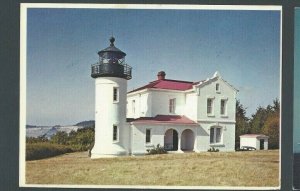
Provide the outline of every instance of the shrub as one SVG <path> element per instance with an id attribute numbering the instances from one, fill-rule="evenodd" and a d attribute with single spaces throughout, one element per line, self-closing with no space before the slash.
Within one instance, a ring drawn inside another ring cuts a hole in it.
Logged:
<path id="1" fill-rule="evenodd" d="M 215 149 L 213 146 L 212 148 L 208 149 L 208 152 L 219 152 L 219 149 Z"/>
<path id="2" fill-rule="evenodd" d="M 49 142 L 49 140 L 43 136 L 39 136 L 39 137 L 34 138 L 36 137 L 26 137 L 26 143 L 36 143 L 45 142 Z"/>
<path id="3" fill-rule="evenodd" d="M 58 131 L 55 135 L 52 136 L 50 142 L 54 144 L 59 144 L 66 145 L 66 144 L 68 140 L 68 135 L 67 133 L 62 131 Z"/>
<path id="4" fill-rule="evenodd" d="M 159 154 L 166 154 L 167 152 L 164 148 L 159 145 L 161 144 L 159 144 L 155 147 L 157 148 L 147 149 L 148 154 L 147 152 L 148 155 Z"/>
<path id="5" fill-rule="evenodd" d="M 73 148 L 72 150 L 70 147 L 63 145 L 54 144 L 43 142 L 41 143 L 27 143 L 26 146 L 26 160 L 34 160 L 46 158 L 55 156 L 60 155 L 66 153 L 73 152 Z"/>

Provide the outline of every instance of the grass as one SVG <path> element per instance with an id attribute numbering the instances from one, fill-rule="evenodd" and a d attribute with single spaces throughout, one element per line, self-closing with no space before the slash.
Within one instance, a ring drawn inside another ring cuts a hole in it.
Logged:
<path id="1" fill-rule="evenodd" d="M 65 154 L 61 156 L 39 160 L 26 162 L 26 184 L 63 184 L 120 185 L 134 185 L 177 186 L 253 186 L 258 187 L 262 186 L 275 187 L 279 186 L 279 153 L 277 149 L 272 151 L 231 152 L 227 153 L 222 152 L 214 153 L 205 152 L 201 153 L 170 154 L 160 155 L 152 155 L 133 157 L 128 156 L 124 157 L 96 159 L 92 160 L 89 158 L 87 152 L 81 152 Z"/>

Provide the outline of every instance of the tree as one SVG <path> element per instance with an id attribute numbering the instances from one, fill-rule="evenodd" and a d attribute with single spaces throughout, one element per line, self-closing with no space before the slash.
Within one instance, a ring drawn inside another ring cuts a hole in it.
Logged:
<path id="1" fill-rule="evenodd" d="M 264 107 L 259 106 L 256 111 L 256 113 L 252 115 L 252 119 L 250 121 L 250 132 L 248 133 L 256 134 L 260 134 L 268 115 L 268 111 L 272 110 L 270 106 L 267 106 L 267 108 L 262 108 Z"/>
<path id="2" fill-rule="evenodd" d="M 236 149 L 240 147 L 240 135 L 245 134 L 249 132 L 249 119 L 250 118 L 246 117 L 246 108 L 241 104 L 239 100 L 236 103 L 236 124 L 235 141 L 235 145 Z"/>
<path id="3" fill-rule="evenodd" d="M 278 149 L 279 147 L 279 135 L 280 117 L 280 103 L 277 98 L 273 101 L 273 105 L 271 107 L 272 109 L 267 118 L 262 129 L 262 133 L 268 136 L 269 136 L 269 148 L 272 149 Z"/>
<path id="4" fill-rule="evenodd" d="M 273 99 L 273 104 L 272 108 L 274 112 L 279 113 L 280 113 L 280 103 L 277 97 L 274 101 Z"/>
<path id="5" fill-rule="evenodd" d="M 278 149 L 279 147 L 279 121 L 280 121 L 279 117 L 279 113 L 275 113 L 271 115 L 267 117 L 267 119 L 264 126 L 263 125 L 262 133 L 268 136 L 269 136 L 269 142 L 268 140 L 269 148 L 272 149 Z"/>
<path id="6" fill-rule="evenodd" d="M 256 114 L 252 115 L 252 119 L 250 121 L 250 133 L 257 134 L 264 134 L 268 136 L 269 136 L 269 148 L 272 149 L 278 149 L 279 147 L 279 132 L 280 112 L 280 103 L 278 99 L 274 99 L 272 105 L 268 105 L 266 108 L 260 107 L 256 110 Z"/>
<path id="7" fill-rule="evenodd" d="M 68 141 L 68 135 L 67 133 L 62 131 L 58 131 L 53 137 L 52 135 L 51 142 L 53 143 L 66 145 Z"/>

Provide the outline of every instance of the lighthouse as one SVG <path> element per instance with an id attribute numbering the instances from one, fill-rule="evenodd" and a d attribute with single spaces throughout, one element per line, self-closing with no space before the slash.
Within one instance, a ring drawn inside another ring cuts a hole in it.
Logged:
<path id="1" fill-rule="evenodd" d="M 91 77 L 95 79 L 95 141 L 94 146 L 91 152 L 91 158 L 95 158 L 110 157 L 122 155 L 127 155 L 130 141 L 128 138 L 129 134 L 129 129 L 126 125 L 127 87 L 127 80 L 131 79 L 131 74 L 132 68 L 126 64 L 125 59 L 126 54 L 115 46 L 115 37 L 110 37 L 110 46 L 98 52 L 99 57 L 99 61 L 95 64 L 91 66 Z"/>

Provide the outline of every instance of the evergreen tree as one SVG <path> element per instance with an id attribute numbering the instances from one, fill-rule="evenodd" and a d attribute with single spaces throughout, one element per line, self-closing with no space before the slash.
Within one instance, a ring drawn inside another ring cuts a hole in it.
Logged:
<path id="1" fill-rule="evenodd" d="M 237 100 L 236 105 L 236 124 L 235 141 L 235 146 L 237 150 L 240 146 L 240 135 L 247 134 L 249 131 L 249 119 L 250 118 L 246 117 L 246 108 L 241 104 L 239 100 Z"/>
<path id="2" fill-rule="evenodd" d="M 268 112 L 271 111 L 271 107 L 269 106 L 266 108 L 262 108 L 264 107 L 259 106 L 256 111 L 256 113 L 252 115 L 252 119 L 250 121 L 250 132 L 248 133 L 256 134 L 260 134 L 266 120 L 268 116 Z"/>

